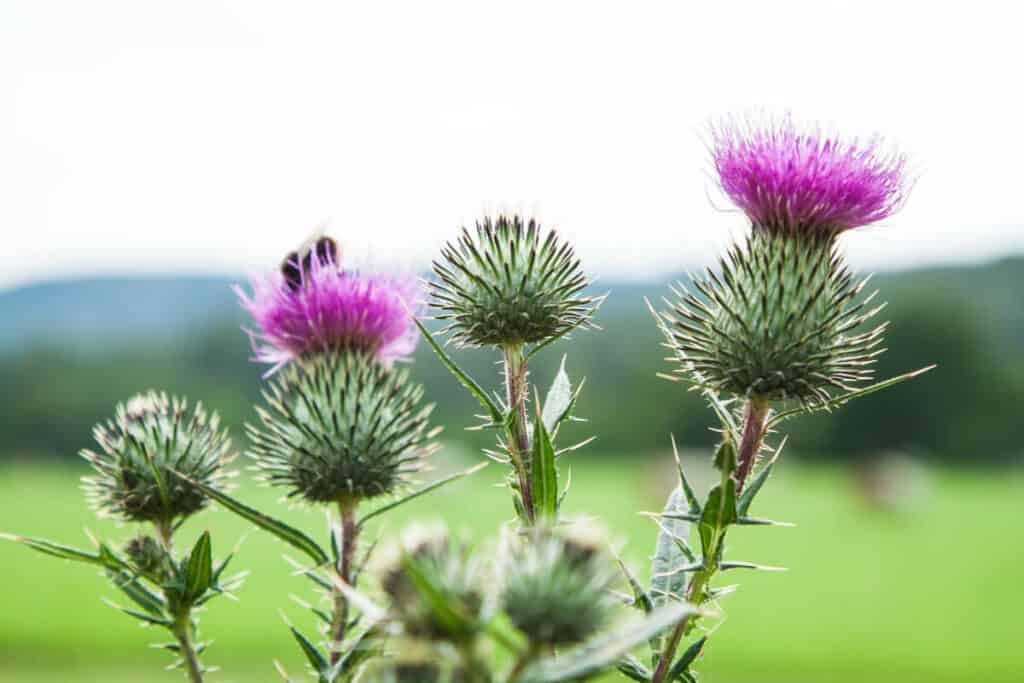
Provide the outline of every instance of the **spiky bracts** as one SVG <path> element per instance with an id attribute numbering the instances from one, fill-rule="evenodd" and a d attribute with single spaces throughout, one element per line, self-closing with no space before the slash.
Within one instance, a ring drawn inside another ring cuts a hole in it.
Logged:
<path id="1" fill-rule="evenodd" d="M 553 230 L 544 231 L 534 219 L 525 220 L 517 215 L 500 215 L 477 222 L 474 232 L 464 228 L 460 238 L 443 249 L 441 259 L 432 265 L 439 281 L 431 282 L 431 306 L 441 312 L 436 317 L 449 323 L 446 330 L 456 344 L 463 346 L 511 346 L 543 342 L 560 336 L 588 322 L 600 300 L 583 294 L 589 283 L 571 246 L 560 239 Z"/>
<path id="2" fill-rule="evenodd" d="M 98 512 L 131 521 L 149 521 L 164 525 L 197 512 L 208 503 L 208 498 L 193 482 L 212 487 L 221 487 L 226 477 L 223 467 L 232 457 L 227 429 L 221 429 L 217 413 L 208 414 L 200 403 L 189 413 L 186 400 L 151 391 L 118 405 L 114 419 L 95 427 L 94 436 L 100 450 L 84 450 L 81 455 L 90 462 L 97 475 L 82 479 L 87 495 Z"/>
<path id="3" fill-rule="evenodd" d="M 841 139 L 837 136 L 824 134 L 820 129 L 798 127 L 788 116 L 779 120 L 760 123 L 742 120 L 726 121 L 712 131 L 712 158 L 721 188 L 737 206 L 745 212 L 757 229 L 803 233 L 814 232 L 837 233 L 887 218 L 903 204 L 908 188 L 905 157 L 885 146 L 879 137 L 865 141 Z"/>
<path id="4" fill-rule="evenodd" d="M 754 231 L 742 245 L 734 246 L 720 263 L 718 273 L 709 268 L 705 277 L 694 280 L 695 294 L 680 286 L 674 290 L 676 301 L 665 300 L 672 309 L 658 315 L 679 372 L 696 383 L 717 391 L 764 400 L 795 399 L 809 406 L 827 401 L 832 390 L 847 390 L 870 378 L 886 324 L 862 332 L 859 328 L 883 307 L 869 307 L 874 295 L 859 297 L 867 280 L 855 280 L 829 235 L 795 237 L 789 234 Z"/>
<path id="5" fill-rule="evenodd" d="M 384 563 L 380 578 L 381 587 L 391 601 L 393 615 L 401 624 L 405 635 L 415 638 L 461 642 L 471 639 L 479 630 L 484 601 L 480 564 L 471 554 L 465 545 L 453 540 L 443 528 L 424 529 L 414 528 L 406 531 L 400 546 L 392 552 L 392 557 Z M 438 609 L 438 599 L 459 617 L 454 620 Z"/>
<path id="6" fill-rule="evenodd" d="M 301 255 L 290 254 L 278 272 L 253 280 L 251 295 L 236 286 L 235 291 L 258 327 L 251 335 L 257 361 L 274 364 L 274 369 L 292 360 L 323 352 L 358 351 L 372 355 L 384 363 L 409 356 L 414 350 L 419 337 L 408 311 L 420 304 L 421 290 L 417 278 L 343 270 L 336 260 L 336 249 L 322 248 L 320 244 L 334 244 L 322 240 Z"/>
<path id="7" fill-rule="evenodd" d="M 509 539 L 512 545 L 504 560 L 501 603 L 512 624 L 526 635 L 532 643 L 545 646 L 562 645 L 583 641 L 606 624 L 611 612 L 610 589 L 616 576 L 602 543 L 591 534 L 562 530 L 556 531 L 540 527 L 533 530 L 525 538 Z"/>
<path id="8" fill-rule="evenodd" d="M 246 427 L 252 443 L 250 451 L 270 483 L 291 488 L 290 494 L 317 503 L 351 502 L 391 493 L 422 467 L 423 458 L 435 449 L 431 441 L 436 432 L 429 428 L 428 418 L 433 406 L 422 406 L 423 386 L 410 381 L 407 372 L 385 368 L 368 354 L 350 353 L 320 354 L 290 366 L 273 380 L 264 396 L 267 408 L 257 408 L 261 425 Z"/>

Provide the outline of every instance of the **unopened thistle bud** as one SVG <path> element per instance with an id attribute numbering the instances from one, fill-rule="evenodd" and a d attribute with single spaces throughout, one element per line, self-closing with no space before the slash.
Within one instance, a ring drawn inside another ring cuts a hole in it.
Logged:
<path id="1" fill-rule="evenodd" d="M 600 299 L 583 294 L 589 283 L 571 246 L 558 238 L 553 230 L 544 231 L 536 221 L 515 215 L 500 215 L 495 218 L 486 218 L 476 224 L 475 230 L 464 229 L 459 239 L 444 248 L 441 260 L 434 262 L 434 270 L 439 280 L 431 283 L 431 305 L 441 313 L 435 317 L 448 322 L 447 330 L 456 344 L 470 347 L 491 345 L 508 346 L 537 343 L 558 337 L 590 321 Z"/>
<path id="2" fill-rule="evenodd" d="M 257 361 L 274 364 L 272 371 L 290 361 L 325 352 L 360 351 L 386 364 L 410 356 L 418 340 L 418 333 L 413 324 L 408 310 L 418 305 L 422 290 L 415 278 L 352 271 L 341 268 L 339 248 L 329 237 L 321 237 L 309 245 L 287 256 L 278 272 L 252 280 L 252 294 L 235 288 L 243 306 L 250 314 L 259 329 L 251 334 Z"/>
<path id="3" fill-rule="evenodd" d="M 733 247 L 715 269 L 694 281 L 695 293 L 677 287 L 670 311 L 659 316 L 680 372 L 717 391 L 764 400 L 796 400 L 808 405 L 824 403 L 835 390 L 849 391 L 870 378 L 886 325 L 863 330 L 862 325 L 883 307 L 870 305 L 875 294 L 860 297 L 866 281 L 853 278 L 834 240 L 839 233 L 889 216 L 904 201 L 904 158 L 882 153 L 878 140 L 862 146 L 797 130 L 788 119 L 780 125 L 755 130 L 735 126 L 716 131 L 713 157 L 723 191 L 751 218 L 752 230 L 744 243 Z"/>
<path id="4" fill-rule="evenodd" d="M 124 553 L 132 563 L 134 568 L 143 575 L 157 575 L 163 573 L 168 558 L 167 551 L 153 536 L 143 535 L 132 539 L 124 546 Z"/>
<path id="5" fill-rule="evenodd" d="M 512 623 L 534 643 L 546 645 L 564 645 L 582 641 L 603 627 L 609 618 L 612 603 L 609 590 L 616 576 L 603 545 L 591 535 L 539 529 L 532 532 L 527 539 L 514 539 L 504 562 L 501 602 Z"/>
<path id="6" fill-rule="evenodd" d="M 472 557 L 465 546 L 451 539 L 443 529 L 429 530 L 414 529 L 407 532 L 399 548 L 385 563 L 380 580 L 382 588 L 391 600 L 394 612 L 408 636 L 433 640 L 463 641 L 473 636 L 478 630 L 485 604 L 479 563 Z M 435 595 L 442 595 L 446 608 L 456 615 L 456 619 L 450 619 L 447 613 L 438 613 L 433 599 L 424 593 L 425 584 Z"/>
<path id="7" fill-rule="evenodd" d="M 265 395 L 267 409 L 257 408 L 262 426 L 247 427 L 252 444 L 250 452 L 270 483 L 291 488 L 290 494 L 317 503 L 351 502 L 391 493 L 422 467 L 423 458 L 435 449 L 431 441 L 436 432 L 429 428 L 428 418 L 433 406 L 421 406 L 423 387 L 409 380 L 408 372 L 385 368 L 368 354 L 351 352 L 338 354 L 320 354 L 294 364 L 275 377 Z"/>
<path id="8" fill-rule="evenodd" d="M 215 487 L 222 485 L 226 475 L 223 468 L 232 458 L 227 430 L 220 428 L 217 413 L 208 414 L 200 403 L 189 413 L 186 400 L 151 391 L 137 396 L 118 406 L 114 419 L 95 428 L 94 435 L 99 447 L 98 451 L 85 450 L 81 453 L 98 474 L 83 480 L 88 495 L 99 512 L 132 521 L 149 521 L 164 524 L 197 512 L 208 503 L 208 498 L 193 482 Z"/>

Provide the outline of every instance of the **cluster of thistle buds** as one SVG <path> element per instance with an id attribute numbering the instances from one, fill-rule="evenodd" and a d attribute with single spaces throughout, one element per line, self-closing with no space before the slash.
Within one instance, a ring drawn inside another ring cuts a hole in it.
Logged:
<path id="1" fill-rule="evenodd" d="M 256 424 L 247 425 L 248 453 L 265 484 L 283 489 L 285 499 L 326 508 L 329 520 L 326 543 L 235 497 L 225 485 L 230 445 L 215 416 L 154 392 L 134 398 L 95 432 L 100 451 L 84 453 L 98 474 L 86 483 L 98 511 L 150 527 L 116 551 L 103 541 L 93 553 L 38 539 L 10 537 L 44 553 L 101 566 L 133 604 L 125 612 L 173 633 L 172 650 L 193 683 L 205 680 L 194 610 L 240 581 L 222 577 L 228 560 L 213 562 L 211 536 L 204 532 L 187 553 L 175 554 L 173 538 L 186 519 L 214 501 L 302 553 L 295 566 L 321 596 L 308 606 L 320 628 L 318 635 L 287 625 L 317 681 L 549 683 L 582 680 L 614 671 L 636 681 L 694 683 L 719 601 L 734 589 L 714 585 L 719 571 L 768 568 L 727 556 L 726 533 L 735 525 L 778 525 L 749 512 L 783 448 L 765 441 L 787 417 L 834 407 L 918 375 L 918 371 L 869 385 L 886 326 L 866 324 L 881 310 L 843 261 L 840 234 L 886 218 L 903 204 L 907 185 L 904 159 L 873 140 L 865 144 L 833 138 L 785 119 L 763 126 L 731 121 L 713 131 L 713 161 L 722 191 L 750 219 L 750 232 L 703 276 L 676 287 L 665 311 L 653 312 L 670 351 L 671 377 L 702 393 L 720 423 L 721 442 L 712 459 L 720 478 L 703 496 L 693 488 L 677 455 L 679 483 L 655 518 L 659 530 L 648 583 L 642 582 L 616 556 L 603 535 L 560 514 L 569 487 L 560 481 L 561 458 L 588 442 L 562 444 L 562 427 L 574 417 L 582 383 L 570 380 L 564 360 L 543 395 L 530 383 L 529 363 L 536 353 L 589 327 L 601 302 L 569 243 L 534 220 L 505 214 L 483 218 L 442 250 L 425 292 L 415 278 L 347 268 L 337 242 L 318 234 L 237 295 L 255 324 L 249 333 L 256 360 L 270 366 Z M 423 485 L 416 481 L 437 445 L 422 387 L 394 362 L 409 360 L 420 336 L 481 405 L 484 422 L 474 427 L 495 431 L 495 445 L 484 453 L 506 468 L 515 518 L 480 551 L 441 528 L 409 530 L 387 554 L 362 541 L 368 524 L 398 506 L 477 470 L 480 466 Z M 502 388 L 492 393 L 459 367 L 443 339 L 455 347 L 491 347 L 504 366 Z M 419 319 L 429 307 L 444 327 L 432 334 Z"/>

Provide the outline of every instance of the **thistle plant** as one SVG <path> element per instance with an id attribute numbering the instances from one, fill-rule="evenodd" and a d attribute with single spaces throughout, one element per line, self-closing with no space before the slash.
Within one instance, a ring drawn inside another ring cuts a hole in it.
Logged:
<path id="1" fill-rule="evenodd" d="M 751 233 L 702 278 L 693 279 L 693 292 L 678 284 L 665 312 L 655 313 L 675 365 L 673 376 L 702 391 L 721 421 L 722 441 L 713 460 L 721 479 L 700 502 L 679 466 L 680 485 L 659 517 L 662 526 L 655 561 L 651 601 L 684 600 L 698 607 L 717 600 L 729 591 L 711 586 L 717 572 L 736 568 L 765 569 L 753 563 L 724 559 L 729 526 L 778 524 L 748 514 L 754 498 L 764 484 L 785 443 L 784 437 L 774 448 L 765 443 L 766 436 L 784 419 L 799 414 L 829 409 L 910 378 L 930 368 L 869 385 L 886 325 L 865 326 L 884 306 L 872 304 L 875 293 L 861 297 L 867 279 L 857 280 L 846 265 L 837 240 L 841 233 L 887 218 L 904 203 L 907 190 L 905 159 L 876 139 L 863 143 L 830 137 L 814 129 L 803 130 L 787 118 L 764 126 L 729 121 L 714 131 L 712 155 L 722 191 L 750 218 Z M 650 676 L 642 669 L 644 681 L 695 680 L 691 665 L 706 643 L 706 635 L 696 639 L 676 658 L 682 642 L 695 630 L 699 614 L 684 618 L 669 634 L 654 641 Z M 689 545 L 687 522 L 696 525 L 696 548 Z M 762 451 L 773 455 L 754 475 Z"/>
<path id="2" fill-rule="evenodd" d="M 693 488 L 676 452 L 678 483 L 655 519 L 658 531 L 647 585 L 616 557 L 605 535 L 560 513 L 568 489 L 559 483 L 560 458 L 587 442 L 561 446 L 561 429 L 574 417 L 582 383 L 570 381 L 564 358 L 543 399 L 530 382 L 529 361 L 541 350 L 592 324 L 602 297 L 589 294 L 591 284 L 570 244 L 535 221 L 508 214 L 484 218 L 443 249 L 429 286 L 429 306 L 445 325 L 436 339 L 416 317 L 426 312 L 416 279 L 347 269 L 336 241 L 319 234 L 285 257 L 277 270 L 236 291 L 255 328 L 249 332 L 255 360 L 270 366 L 256 422 L 247 426 L 248 454 L 264 484 L 283 489 L 283 499 L 327 510 L 327 544 L 226 492 L 224 467 L 231 458 L 227 435 L 204 409 L 151 391 L 119 406 L 113 420 L 96 428 L 97 450 L 83 453 L 95 470 L 85 487 L 98 512 L 144 528 L 116 548 L 103 541 L 93 553 L 34 538 L 5 536 L 46 554 L 97 565 L 134 604 L 126 613 L 172 633 L 172 649 L 193 683 L 203 681 L 195 610 L 238 585 L 240 577 L 222 578 L 229 558 L 215 565 L 207 532 L 185 553 L 175 552 L 174 536 L 189 517 L 214 501 L 303 553 L 292 565 L 321 592 L 324 604 L 306 604 L 320 624 L 319 638 L 288 625 L 318 682 L 550 683 L 583 680 L 616 671 L 635 681 L 695 683 L 697 662 L 713 631 L 704 627 L 735 587 L 717 585 L 719 572 L 770 568 L 728 554 L 727 538 L 732 526 L 781 526 L 750 511 L 784 449 L 776 428 L 791 416 L 828 410 L 919 375 L 928 368 L 873 383 L 872 366 L 881 351 L 886 325 L 873 322 L 882 308 L 844 261 L 841 233 L 887 218 L 903 205 L 908 189 L 905 159 L 878 140 L 848 141 L 783 120 L 769 123 L 728 122 L 713 131 L 712 158 L 722 192 L 750 219 L 750 231 L 702 276 L 674 287 L 663 311 L 651 309 L 665 338 L 674 379 L 701 393 L 719 422 L 720 441 L 713 453 L 716 480 L 704 496 Z M 421 387 L 403 367 L 421 337 L 484 409 L 482 428 L 496 430 L 496 445 L 484 454 L 510 468 L 506 480 L 516 516 L 487 542 L 474 547 L 441 528 L 413 528 L 382 557 L 364 540 L 370 521 L 481 466 L 415 487 L 437 437 Z M 445 346 L 493 348 L 503 365 L 502 387 L 491 393 L 461 368 Z"/>
<path id="3" fill-rule="evenodd" d="M 421 330 L 445 364 L 481 403 L 486 413 L 484 427 L 499 430 L 498 449 L 487 454 L 495 460 L 512 466 L 513 474 L 509 481 L 518 515 L 529 526 L 541 518 L 552 518 L 557 514 L 558 496 L 553 443 L 560 425 L 570 418 L 579 387 L 573 391 L 563 366 L 544 405 L 531 426 L 527 405 L 530 397 L 528 361 L 538 351 L 579 328 L 591 326 L 592 317 L 602 299 L 584 293 L 590 282 L 569 244 L 559 238 L 554 230 L 543 230 L 536 220 L 513 215 L 482 218 L 473 231 L 464 228 L 460 237 L 442 250 L 441 258 L 433 263 L 437 279 L 429 284 L 436 318 L 448 324 L 441 332 L 457 347 L 492 347 L 501 353 L 504 366 L 504 393 L 493 398 L 452 360 L 421 324 Z"/>
<path id="4" fill-rule="evenodd" d="M 240 586 L 243 575 L 225 576 L 231 555 L 215 564 L 210 533 L 205 531 L 187 553 L 176 553 L 174 535 L 190 517 L 208 505 L 211 493 L 223 490 L 227 476 L 223 467 L 233 458 L 226 430 L 220 428 L 217 414 L 208 414 L 200 404 L 190 411 L 186 401 L 153 391 L 135 396 L 117 407 L 114 419 L 94 428 L 98 451 L 84 450 L 82 454 L 96 472 L 83 480 L 85 490 L 98 514 L 142 526 L 137 535 L 119 547 L 94 539 L 96 549 L 93 553 L 42 539 L 8 535 L 3 536 L 43 553 L 100 567 L 115 587 L 129 599 L 131 607 L 117 607 L 144 624 L 166 629 L 174 641 L 159 645 L 177 655 L 173 667 L 182 667 L 191 682 L 200 683 L 207 669 L 199 659 L 209 643 L 198 640 L 197 611 L 217 595 L 229 594 Z"/>

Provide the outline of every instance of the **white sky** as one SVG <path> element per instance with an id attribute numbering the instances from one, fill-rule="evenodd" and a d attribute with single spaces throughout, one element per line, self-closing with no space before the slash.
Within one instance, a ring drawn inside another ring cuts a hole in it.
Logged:
<path id="1" fill-rule="evenodd" d="M 397 265 L 423 266 L 460 225 L 486 210 L 517 208 L 556 226 L 575 242 L 589 269 L 606 278 L 660 276 L 705 263 L 745 228 L 745 220 L 716 197 L 702 137 L 709 119 L 733 112 L 785 112 L 856 134 L 881 132 L 911 154 L 919 179 L 906 209 L 883 224 L 847 238 L 853 261 L 862 268 L 973 260 L 1024 250 L 1024 112 L 1022 12 L 1011 2 L 602 2 L 299 2 L 0 1 L 0 231 L 0 285 L 87 273 L 157 271 L 236 272 L 269 266 L 324 220 L 351 252 Z"/>

